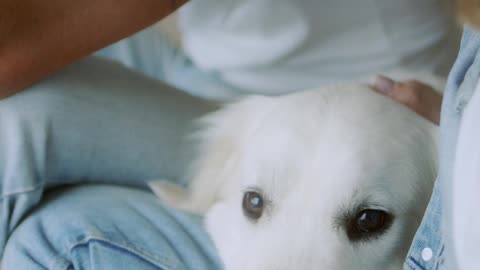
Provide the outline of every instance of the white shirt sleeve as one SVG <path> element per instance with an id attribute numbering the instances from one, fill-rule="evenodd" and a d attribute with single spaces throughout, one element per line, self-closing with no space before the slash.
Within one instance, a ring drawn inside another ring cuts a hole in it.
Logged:
<path id="1" fill-rule="evenodd" d="M 452 228 L 455 255 L 457 263 L 458 269 L 466 270 L 480 269 L 480 251 L 479 247 L 480 243 L 480 84 L 477 83 L 476 91 L 464 111 L 459 133 L 453 174 L 452 193 Z"/>

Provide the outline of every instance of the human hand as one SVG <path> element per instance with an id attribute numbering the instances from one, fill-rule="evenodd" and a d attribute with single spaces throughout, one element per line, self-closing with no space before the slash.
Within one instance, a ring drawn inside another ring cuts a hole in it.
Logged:
<path id="1" fill-rule="evenodd" d="M 384 76 L 378 75 L 371 86 L 375 91 L 387 96 L 400 103 L 406 106 L 418 114 L 437 125 L 439 125 L 442 100 L 442 95 L 437 92 L 430 86 L 415 80 L 411 80 L 400 82 L 398 82 Z"/>

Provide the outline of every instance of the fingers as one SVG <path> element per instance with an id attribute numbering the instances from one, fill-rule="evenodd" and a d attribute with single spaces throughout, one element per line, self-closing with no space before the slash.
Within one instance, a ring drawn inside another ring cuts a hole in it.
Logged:
<path id="1" fill-rule="evenodd" d="M 402 82 L 397 82 L 384 76 L 378 75 L 375 79 L 371 86 L 376 91 L 382 94 L 390 97 L 394 100 L 406 106 L 425 118 L 438 125 L 440 120 L 440 112 L 442 100 L 442 96 L 433 90 L 430 86 L 414 80 Z"/>
<path id="2" fill-rule="evenodd" d="M 418 106 L 418 102 L 419 98 L 416 95 L 415 86 L 411 84 L 415 82 L 409 82 L 403 83 L 394 81 L 391 79 L 384 76 L 378 75 L 375 80 L 372 86 L 374 90 L 383 94 L 389 96 L 395 100 L 413 109 L 414 109 Z"/>
<path id="3" fill-rule="evenodd" d="M 377 75 L 374 79 L 371 85 L 373 89 L 383 94 L 388 95 L 392 92 L 395 86 L 395 81 L 394 81 L 391 79 L 381 75 Z"/>

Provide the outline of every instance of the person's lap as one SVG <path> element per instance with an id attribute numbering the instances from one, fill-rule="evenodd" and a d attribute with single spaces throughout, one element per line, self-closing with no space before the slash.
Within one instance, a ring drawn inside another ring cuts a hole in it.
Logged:
<path id="1" fill-rule="evenodd" d="M 143 191 L 146 200 L 127 200 L 127 190 L 102 187 L 103 193 L 81 191 L 82 196 L 73 196 L 78 202 L 65 203 L 65 207 L 48 206 L 52 203 L 42 201 L 43 192 L 48 188 L 65 184 L 84 183 L 105 183 L 146 188 L 145 180 L 161 178 L 184 182 L 180 177 L 193 155 L 191 142 L 183 139 L 191 132 L 191 121 L 216 107 L 212 104 L 186 94 L 157 80 L 142 67 L 126 67 L 97 56 L 76 63 L 27 90 L 0 102 L 0 255 L 10 234 L 14 232 L 7 244 L 4 267 L 13 266 L 17 269 L 44 269 L 38 264 L 15 266 L 18 260 L 35 261 L 35 254 L 49 258 L 55 258 L 48 250 L 62 242 L 55 237 L 71 234 L 68 226 L 63 230 L 54 224 L 57 216 L 60 222 L 64 216 L 75 217 L 83 232 L 97 231 L 96 227 L 116 227 L 115 233 L 100 231 L 104 236 L 136 243 L 142 242 L 145 248 L 159 258 L 164 254 L 175 254 L 179 264 L 170 269 L 215 269 L 210 262 L 215 254 L 196 220 L 191 223 L 186 219 L 181 227 L 177 229 L 177 224 L 147 191 Z M 80 269 L 94 269 L 93 258 L 100 259 L 100 269 L 117 269 L 121 260 L 111 259 L 123 254 L 122 258 L 136 258 L 135 252 L 124 255 L 130 250 L 98 242 L 81 245 L 77 250 L 88 250 L 77 257 L 89 266 L 74 265 Z M 227 91 L 229 87 L 188 65 L 183 84 L 192 83 L 191 88 L 200 87 L 221 89 Z M 179 235 L 191 242 L 186 244 L 168 243 L 171 250 L 149 250 L 158 248 L 157 241 L 165 243 Z M 125 261 L 125 269 L 148 269 L 143 259 Z M 161 214 L 157 217 L 150 217 L 152 211 L 136 219 L 137 210 L 143 207 L 157 209 Z M 151 234 L 164 231 L 165 235 L 135 238 L 140 231 Z M 109 202 L 86 205 L 91 201 L 98 201 L 95 196 L 109 198 Z M 63 254 L 69 252 L 67 246 L 62 246 L 53 253 Z M 214 91 L 208 96 L 224 100 L 224 95 Z M 164 221 L 151 223 L 148 228 L 142 227 L 147 219 Z M 54 201 L 70 201 L 69 196 L 58 196 Z M 33 245 L 29 236 L 37 235 L 40 240 Z M 27 215 L 40 202 L 41 208 L 37 212 Z M 125 209 L 117 205 L 124 205 L 128 202 L 133 207 Z M 30 246 L 29 253 L 19 247 L 24 245 Z M 109 215 L 111 209 L 115 209 L 115 215 Z M 96 252 L 80 247 L 92 248 Z M 51 234 L 44 234 L 48 228 Z M 173 85 L 178 78 L 170 81 Z M 131 69 L 138 68 L 140 73 Z"/>
<path id="2" fill-rule="evenodd" d="M 142 190 L 117 186 L 87 185 L 75 187 L 63 188 L 47 195 L 41 207 L 37 209 L 14 231 L 5 250 L 4 269 L 134 269 L 138 270 L 157 269 L 167 270 L 200 269 L 211 270 L 220 269 L 212 244 L 201 226 L 201 218 L 184 214 L 166 207 L 152 194 Z"/>

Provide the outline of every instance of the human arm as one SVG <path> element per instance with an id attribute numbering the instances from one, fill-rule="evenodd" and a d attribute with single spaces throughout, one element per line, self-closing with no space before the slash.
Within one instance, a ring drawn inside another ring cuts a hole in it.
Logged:
<path id="1" fill-rule="evenodd" d="M 13 94 L 19 91 L 68 64 L 136 32 L 156 22 L 169 14 L 188 0 L 84 0 L 80 1 L 68 0 L 1 0 L 0 5 L 0 99 Z"/>

